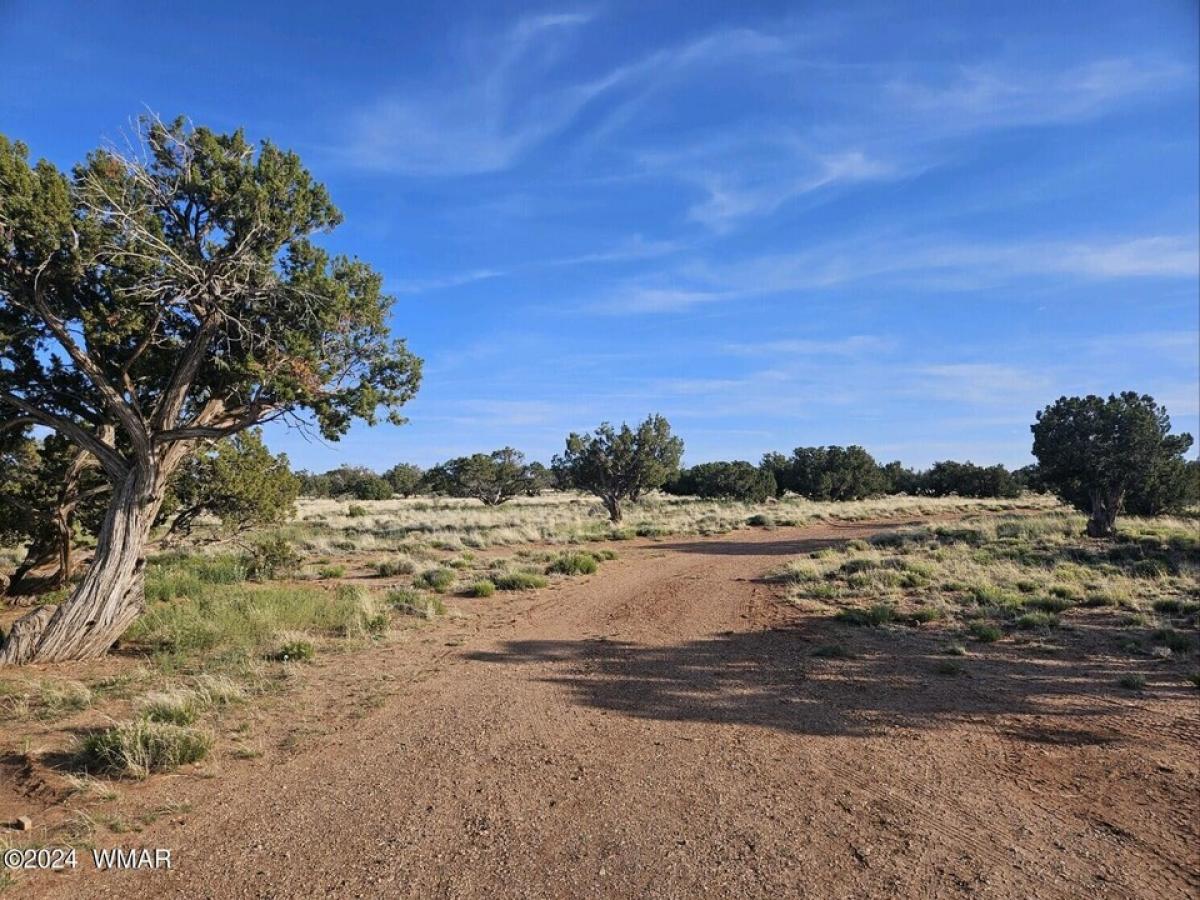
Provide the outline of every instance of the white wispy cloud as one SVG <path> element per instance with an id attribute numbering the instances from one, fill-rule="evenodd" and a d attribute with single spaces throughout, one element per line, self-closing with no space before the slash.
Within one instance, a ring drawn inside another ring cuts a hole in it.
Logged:
<path id="1" fill-rule="evenodd" d="M 1169 61 L 1111 58 L 1058 69 L 1019 67 L 1012 64 L 985 64 L 959 67 L 938 83 L 913 79 L 897 79 L 886 84 L 887 95 L 893 104 L 907 114 L 930 122 L 941 133 L 989 128 L 1066 123 L 1097 116 L 1130 99 L 1167 86 L 1187 83 L 1189 68 Z"/>
<path id="2" fill-rule="evenodd" d="M 688 217 L 717 231 L 726 231 L 742 219 L 773 213 L 785 204 L 803 195 L 833 187 L 896 177 L 899 171 L 895 164 L 870 158 L 860 150 L 848 150 L 843 152 L 814 158 L 806 161 L 788 160 L 774 176 L 749 180 L 742 174 L 744 166 L 729 165 L 725 170 L 699 172 L 693 177 L 707 194 L 705 199 L 691 207 Z"/>
<path id="3" fill-rule="evenodd" d="M 723 352 L 739 356 L 770 358 L 785 356 L 843 356 L 850 357 L 888 352 L 896 347 L 897 342 L 893 339 L 876 335 L 851 335 L 843 338 L 829 339 L 817 339 L 801 338 L 770 340 L 753 343 L 735 343 L 724 345 Z"/>
<path id="4" fill-rule="evenodd" d="M 566 13 L 525 17 L 495 39 L 474 42 L 470 59 L 464 58 L 452 69 L 459 75 L 456 81 L 431 88 L 406 85 L 355 110 L 348 123 L 346 140 L 338 155 L 357 168 L 416 176 L 443 176 L 488 173 L 508 168 L 541 142 L 567 128 L 589 104 L 618 88 L 628 88 L 632 105 L 692 67 L 718 65 L 731 59 L 767 59 L 785 46 L 779 38 L 747 29 L 721 30 L 686 44 L 659 50 L 585 80 L 564 81 L 558 66 L 574 33 L 593 18 L 589 13 Z M 619 107 L 608 112 L 617 116 Z"/>
<path id="5" fill-rule="evenodd" d="M 853 283 L 869 283 L 880 286 L 917 284 L 962 290 L 982 289 L 1032 277 L 1057 276 L 1087 280 L 1141 279 L 1145 278 L 1194 279 L 1200 276 L 1200 238 L 1194 235 L 1165 235 L 1068 241 L 1055 240 L 975 241 L 937 236 L 900 238 L 876 235 L 831 242 L 791 253 L 765 254 L 723 264 L 700 258 L 651 277 L 621 284 L 591 306 L 596 312 L 659 313 L 683 311 L 696 306 L 756 296 L 825 289 Z"/>

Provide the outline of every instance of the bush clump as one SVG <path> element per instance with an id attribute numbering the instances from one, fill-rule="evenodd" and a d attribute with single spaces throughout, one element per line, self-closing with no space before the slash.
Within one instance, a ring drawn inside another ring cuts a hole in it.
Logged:
<path id="1" fill-rule="evenodd" d="M 280 535 L 261 539 L 251 545 L 243 560 L 246 575 L 250 580 L 265 581 L 293 574 L 299 567 L 301 558 L 288 540 Z"/>
<path id="2" fill-rule="evenodd" d="M 535 589 L 545 587 L 549 582 L 545 576 L 527 572 L 510 572 L 495 576 L 492 580 L 498 590 L 513 591 Z"/>
<path id="3" fill-rule="evenodd" d="M 989 643 L 997 641 L 1002 637 L 1003 633 L 1000 627 L 994 623 L 986 621 L 977 621 L 971 623 L 969 627 L 970 634 L 978 641 L 985 643 Z"/>
<path id="4" fill-rule="evenodd" d="M 313 643 L 305 637 L 282 637 L 275 649 L 267 655 L 269 659 L 282 662 L 310 661 L 314 656 L 316 651 Z"/>
<path id="5" fill-rule="evenodd" d="M 440 598 L 423 594 L 419 592 L 410 590 L 396 590 L 388 593 L 386 597 L 387 601 L 398 613 L 430 619 L 445 614 L 446 609 L 444 603 Z"/>
<path id="6" fill-rule="evenodd" d="M 467 595 L 480 598 L 492 596 L 495 592 L 497 586 L 489 579 L 480 579 L 469 585 L 466 591 Z"/>
<path id="7" fill-rule="evenodd" d="M 213 736 L 201 730 L 174 724 L 139 719 L 135 721 L 117 724 L 84 737 L 79 745 L 78 760 L 84 769 L 141 778 L 152 772 L 166 771 L 205 759 L 213 744 Z"/>
<path id="8" fill-rule="evenodd" d="M 455 573 L 452 569 L 444 568 L 437 568 L 424 571 L 415 579 L 414 584 L 440 593 L 449 589 L 454 582 L 456 577 Z"/>
<path id="9" fill-rule="evenodd" d="M 548 565 L 546 570 L 548 574 L 578 575 L 593 574 L 598 570 L 598 561 L 592 554 L 583 552 L 563 553 Z"/>
<path id="10" fill-rule="evenodd" d="M 892 621 L 896 614 L 895 607 L 890 604 L 880 603 L 867 609 L 849 608 L 841 610 L 837 616 L 838 620 L 850 625 L 862 627 L 879 627 Z"/>
<path id="11" fill-rule="evenodd" d="M 406 558 L 394 560 L 376 562 L 373 566 L 374 570 L 379 577 L 389 577 L 399 575 L 412 575 L 415 571 L 415 565 L 412 560 Z"/>

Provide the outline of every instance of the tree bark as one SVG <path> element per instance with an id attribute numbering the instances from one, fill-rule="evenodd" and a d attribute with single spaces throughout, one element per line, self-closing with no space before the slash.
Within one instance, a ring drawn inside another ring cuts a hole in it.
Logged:
<path id="1" fill-rule="evenodd" d="M 1091 496 L 1091 514 L 1086 527 L 1088 536 L 1096 538 L 1106 538 L 1112 536 L 1117 515 L 1124 492 L 1092 491 Z"/>
<path id="2" fill-rule="evenodd" d="M 615 497 L 603 497 L 602 501 L 605 508 L 608 512 L 610 516 L 610 521 L 615 524 L 621 523 L 622 517 L 622 511 L 619 499 Z"/>
<path id="3" fill-rule="evenodd" d="M 160 469 L 137 466 L 130 470 L 123 482 L 116 486 L 99 536 L 92 564 L 72 595 L 47 618 L 44 607 L 16 622 L 12 633 L 21 635 L 21 640 L 8 639 L 0 648 L 0 664 L 19 664 L 93 658 L 103 655 L 141 612 L 144 605 L 143 584 L 146 547 L 150 531 L 163 498 L 166 476 Z"/>

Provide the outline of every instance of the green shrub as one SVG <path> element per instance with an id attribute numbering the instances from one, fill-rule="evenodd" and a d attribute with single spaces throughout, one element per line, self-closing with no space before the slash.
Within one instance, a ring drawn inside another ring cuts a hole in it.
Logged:
<path id="1" fill-rule="evenodd" d="M 496 586 L 490 579 L 481 579 L 474 582 L 468 587 L 466 592 L 469 596 L 482 598 L 492 596 L 495 592 Z"/>
<path id="2" fill-rule="evenodd" d="M 916 624 L 924 624 L 943 619 L 946 614 L 943 608 L 936 606 L 922 606 L 913 610 L 907 614 L 906 619 L 910 622 Z"/>
<path id="3" fill-rule="evenodd" d="M 1197 635 L 1179 631 L 1169 628 L 1156 630 L 1151 636 L 1153 642 L 1167 647 L 1174 653 L 1185 653 L 1197 648 Z"/>
<path id="4" fill-rule="evenodd" d="M 612 549 L 605 548 L 602 549 L 591 551 L 594 556 L 599 560 L 608 561 L 614 560 L 618 558 L 618 554 Z"/>
<path id="5" fill-rule="evenodd" d="M 879 627 L 892 621 L 895 617 L 895 607 L 889 604 L 877 604 L 867 609 L 849 608 L 841 610 L 837 616 L 838 620 L 850 625 L 864 627 Z"/>
<path id="6" fill-rule="evenodd" d="M 1059 613 L 1072 608 L 1076 605 L 1074 600 L 1070 598 L 1056 595 L 1041 597 L 1027 601 L 1026 605 L 1040 611 L 1047 613 Z"/>
<path id="7" fill-rule="evenodd" d="M 359 518 L 367 516 L 369 514 L 368 509 L 360 505 L 352 504 L 347 508 L 347 516 L 350 518 Z"/>
<path id="8" fill-rule="evenodd" d="M 546 587 L 548 582 L 545 576 L 526 572 L 510 572 L 495 576 L 492 580 L 498 590 L 509 591 L 536 589 Z"/>
<path id="9" fill-rule="evenodd" d="M 183 726 L 193 724 L 199 716 L 203 705 L 199 698 L 190 691 L 175 691 L 153 692 L 144 698 L 139 705 L 140 716 L 151 722 L 165 723 Z"/>
<path id="10" fill-rule="evenodd" d="M 546 570 L 547 574 L 579 575 L 584 574 L 594 574 L 598 568 L 598 563 L 595 557 L 588 553 L 576 552 L 562 554 L 549 565 Z"/>
<path id="11" fill-rule="evenodd" d="M 346 567 L 343 565 L 322 566 L 318 571 L 318 577 L 322 579 L 334 579 L 344 577 L 346 573 Z"/>
<path id="12" fill-rule="evenodd" d="M 78 761 L 87 770 L 139 777 L 144 777 L 151 772 L 167 771 L 182 765 L 199 761 L 207 756 L 213 744 L 213 737 L 206 732 L 183 726 L 142 720 L 118 724 L 86 736 L 79 744 Z"/>
<path id="13" fill-rule="evenodd" d="M 1030 629 L 1051 628 L 1057 627 L 1059 623 L 1058 617 L 1051 613 L 1043 611 L 1032 611 L 1023 614 L 1017 618 L 1016 623 L 1018 628 L 1030 630 Z"/>
<path id="14" fill-rule="evenodd" d="M 309 661 L 315 656 L 315 647 L 309 639 L 295 637 L 297 638 L 286 638 L 280 641 L 275 649 L 268 654 L 268 658 L 277 661 L 286 662 Z"/>
<path id="15" fill-rule="evenodd" d="M 247 576 L 250 580 L 264 581 L 287 576 L 295 572 L 301 561 L 300 557 L 287 539 L 282 536 L 261 538 L 252 544 L 243 560 Z"/>
<path id="16" fill-rule="evenodd" d="M 968 630 L 973 637 L 980 642 L 987 643 L 995 642 L 1001 638 L 1003 633 L 1000 627 L 994 623 L 985 621 L 977 621 L 971 623 Z"/>
<path id="17" fill-rule="evenodd" d="M 389 592 L 386 597 L 387 602 L 400 613 L 430 619 L 446 614 L 446 607 L 440 598 L 423 594 L 419 592 L 410 590 L 395 590 Z"/>
<path id="18" fill-rule="evenodd" d="M 1121 676 L 1118 680 L 1119 686 L 1125 689 L 1132 690 L 1142 690 L 1145 686 L 1146 682 L 1144 676 L 1134 673 L 1129 673 Z"/>
<path id="19" fill-rule="evenodd" d="M 456 576 L 454 570 L 443 568 L 435 568 L 424 571 L 415 579 L 414 584 L 440 593 L 446 591 L 454 583 Z"/>
<path id="20" fill-rule="evenodd" d="M 373 564 L 374 570 L 379 577 L 389 577 L 399 575 L 412 575 L 415 571 L 415 564 L 409 559 L 400 559 L 388 561 L 380 561 Z"/>

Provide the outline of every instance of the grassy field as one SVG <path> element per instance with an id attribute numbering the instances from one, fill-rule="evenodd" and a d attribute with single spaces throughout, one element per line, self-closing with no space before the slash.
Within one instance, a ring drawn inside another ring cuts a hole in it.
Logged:
<path id="1" fill-rule="evenodd" d="M 1125 519 L 1114 542 L 1098 542 L 1082 537 L 1084 518 L 1062 510 L 1039 515 L 972 517 L 955 523 L 903 529 L 791 561 L 775 577 L 789 586 L 789 600 L 809 610 L 824 611 L 848 627 L 932 629 L 944 639 L 947 657 L 966 655 L 971 645 L 1007 641 L 1053 645 L 1063 630 L 1090 628 L 1111 653 L 1160 659 L 1173 677 L 1189 679 L 1199 687 L 1197 626 L 1200 615 L 1200 532 L 1194 519 Z M 957 670 L 954 662 L 944 663 L 947 674 Z M 1134 690 L 1141 686 L 1132 680 L 1122 687 Z"/>
<path id="2" fill-rule="evenodd" d="M 774 504 L 752 504 L 655 495 L 628 507 L 623 523 L 613 526 L 595 499 L 584 495 L 552 493 L 532 498 L 518 498 L 498 507 L 485 507 L 472 500 L 414 498 L 372 502 L 301 499 L 296 520 L 284 533 L 311 555 L 342 552 L 455 550 L 513 546 L 534 543 L 565 544 L 681 534 L 721 534 L 752 524 L 802 525 L 825 521 L 851 521 L 907 515 L 937 515 L 1017 509 L 1049 509 L 1057 505 L 1053 499 L 1033 495 L 1016 500 L 978 500 L 955 498 L 914 498 L 895 496 L 852 502 L 816 502 L 790 497 Z"/>

